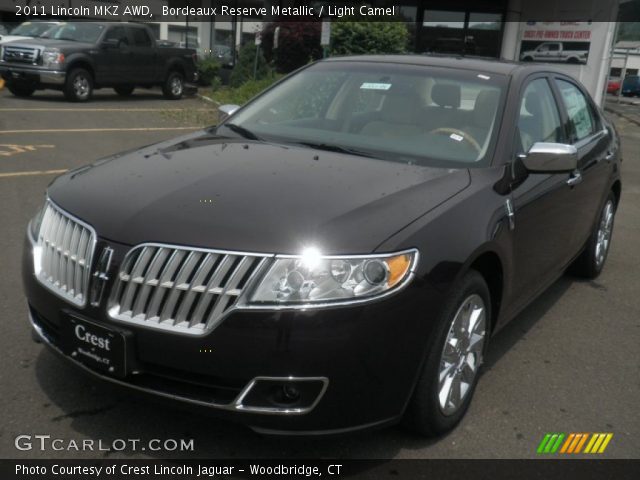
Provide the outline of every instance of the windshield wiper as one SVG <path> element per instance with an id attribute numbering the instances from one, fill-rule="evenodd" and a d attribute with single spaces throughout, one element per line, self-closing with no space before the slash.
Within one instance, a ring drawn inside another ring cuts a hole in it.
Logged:
<path id="1" fill-rule="evenodd" d="M 262 139 L 254 133 L 248 129 L 239 125 L 232 123 L 225 123 L 221 125 L 229 129 L 245 138 L 258 141 L 261 141 Z"/>
<path id="2" fill-rule="evenodd" d="M 371 153 L 349 147 L 346 147 L 338 145 L 324 143 L 304 142 L 296 142 L 297 144 L 320 150 L 347 154 L 371 158 L 380 158 L 375 155 Z"/>

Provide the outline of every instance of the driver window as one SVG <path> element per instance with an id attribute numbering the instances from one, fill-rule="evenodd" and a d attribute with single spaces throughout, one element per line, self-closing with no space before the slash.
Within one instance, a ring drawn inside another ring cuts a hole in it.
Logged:
<path id="1" fill-rule="evenodd" d="M 105 35 L 104 40 L 118 40 L 118 46 L 120 47 L 123 45 L 128 45 L 128 40 L 126 32 L 124 27 L 117 26 L 119 27 L 114 27 L 109 30 Z"/>
<path id="2" fill-rule="evenodd" d="M 546 79 L 541 78 L 533 81 L 527 86 L 521 100 L 518 127 L 523 152 L 527 152 L 535 142 L 549 142 L 558 143 L 562 142 L 561 125 L 559 113 L 550 87 Z"/>

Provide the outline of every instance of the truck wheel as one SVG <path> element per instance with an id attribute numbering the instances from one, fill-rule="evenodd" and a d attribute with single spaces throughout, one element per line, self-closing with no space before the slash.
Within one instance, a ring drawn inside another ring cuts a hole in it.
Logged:
<path id="1" fill-rule="evenodd" d="M 135 86 L 129 85 L 124 85 L 120 86 L 114 87 L 115 92 L 120 96 L 126 97 L 130 96 L 133 92 L 135 88 Z"/>
<path id="2" fill-rule="evenodd" d="M 183 94 L 184 88 L 184 77 L 181 73 L 176 71 L 169 72 L 169 74 L 163 86 L 163 93 L 165 98 L 172 100 L 177 100 L 181 98 Z"/>
<path id="3" fill-rule="evenodd" d="M 64 93 L 67 100 L 75 102 L 82 102 L 90 100 L 93 92 L 93 79 L 90 73 L 86 69 L 78 68 L 72 70 L 67 76 Z"/>
<path id="4" fill-rule="evenodd" d="M 16 97 L 29 97 L 35 92 L 36 88 L 30 84 L 17 82 L 10 82 L 7 86 L 8 90 Z"/>

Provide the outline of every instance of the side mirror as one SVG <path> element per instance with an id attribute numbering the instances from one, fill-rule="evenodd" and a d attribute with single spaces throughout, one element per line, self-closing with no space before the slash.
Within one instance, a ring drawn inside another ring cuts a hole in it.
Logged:
<path id="1" fill-rule="evenodd" d="M 102 43 L 101 45 L 103 49 L 118 49 L 120 45 L 118 44 L 120 44 L 119 40 L 114 38 L 109 38 L 111 39 L 105 39 Z"/>
<path id="2" fill-rule="evenodd" d="M 237 111 L 240 107 L 240 106 L 232 104 L 227 104 L 220 106 L 218 109 L 218 124 L 222 123 L 227 118 Z"/>
<path id="3" fill-rule="evenodd" d="M 554 173 L 571 172 L 577 169 L 578 161 L 578 153 L 576 148 L 572 145 L 553 143 L 537 142 L 531 148 L 527 154 L 521 157 L 524 165 L 528 171 L 538 173 Z"/>

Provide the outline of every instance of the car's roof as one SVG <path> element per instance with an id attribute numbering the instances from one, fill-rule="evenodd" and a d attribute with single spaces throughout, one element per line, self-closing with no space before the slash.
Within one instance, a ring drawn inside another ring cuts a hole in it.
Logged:
<path id="1" fill-rule="evenodd" d="M 523 70 L 539 71 L 563 73 L 561 71 L 543 64 L 527 63 L 494 59 L 483 58 L 464 56 L 451 56 L 435 54 L 415 54 L 413 55 L 366 55 L 356 56 L 332 57 L 323 61 L 331 62 L 350 61 L 415 65 L 454 68 L 510 76 Z"/>

